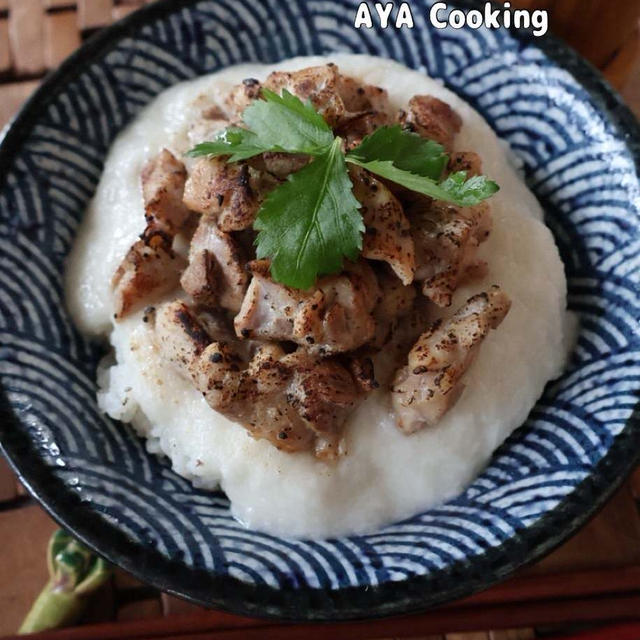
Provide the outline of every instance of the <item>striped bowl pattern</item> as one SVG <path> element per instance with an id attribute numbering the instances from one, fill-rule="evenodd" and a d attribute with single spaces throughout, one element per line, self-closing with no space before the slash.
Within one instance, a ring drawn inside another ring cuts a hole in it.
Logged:
<path id="1" fill-rule="evenodd" d="M 558 44 L 507 31 L 432 29 L 427 23 L 429 1 L 412 2 L 415 29 L 353 30 L 356 0 L 181 0 L 162 2 L 135 15 L 88 45 L 46 83 L 5 136 L 0 155 L 0 378 L 4 395 L 2 438 L 8 456 L 47 508 L 77 535 L 111 559 L 149 581 L 203 603 L 251 614 L 314 619 L 378 615 L 412 610 L 465 593 L 497 579 L 558 543 L 602 501 L 632 462 L 639 439 L 637 416 L 632 418 L 640 387 L 640 341 L 638 337 L 640 261 L 640 193 L 637 174 L 637 128 L 617 99 L 579 59 Z M 414 68 L 424 68 L 473 104 L 522 159 L 528 182 L 544 204 L 567 269 L 570 307 L 580 316 L 579 338 L 569 370 L 549 387 L 525 424 L 497 451 L 488 469 L 456 500 L 371 535 L 325 540 L 291 541 L 244 529 L 231 517 L 226 496 L 198 491 L 149 453 L 132 432 L 97 412 L 95 372 L 101 349 L 82 338 L 72 324 L 63 306 L 62 271 L 79 221 L 100 177 L 103 159 L 114 136 L 157 93 L 176 82 L 243 61 L 273 62 L 296 55 L 324 54 L 334 51 L 361 52 L 395 58 Z"/>

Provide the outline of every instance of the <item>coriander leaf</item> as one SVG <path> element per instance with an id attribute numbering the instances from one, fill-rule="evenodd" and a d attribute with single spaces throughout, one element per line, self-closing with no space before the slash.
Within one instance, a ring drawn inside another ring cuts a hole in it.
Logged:
<path id="1" fill-rule="evenodd" d="M 478 202 L 489 197 L 499 190 L 499 186 L 493 181 L 482 175 L 475 175 L 467 179 L 467 171 L 459 171 L 450 174 L 445 180 L 440 183 L 440 187 L 450 194 L 450 195 L 463 203 L 463 206 L 471 206 L 477 202 L 465 202 L 468 200 L 477 200 Z"/>
<path id="2" fill-rule="evenodd" d="M 316 155 L 324 152 L 334 141 L 334 136 L 330 127 L 314 109 L 310 102 L 304 103 L 285 89 L 280 96 L 267 89 L 262 89 L 261 95 L 265 100 L 255 100 L 244 110 L 242 118 L 244 122 L 265 147 L 271 147 L 291 153 L 300 153 Z"/>
<path id="3" fill-rule="evenodd" d="M 499 190 L 498 185 L 484 176 L 474 176 L 467 180 L 466 172 L 462 171 L 451 174 L 444 180 L 440 182 L 398 168 L 390 161 L 373 160 L 369 162 L 363 162 L 349 155 L 347 161 L 362 167 L 371 172 L 416 192 L 447 202 L 460 206 L 473 206 L 486 199 Z"/>
<path id="4" fill-rule="evenodd" d="M 258 258 L 271 258 L 271 273 L 274 280 L 295 288 L 306 289 L 313 285 L 318 275 L 334 273 L 341 270 L 344 256 L 355 261 L 361 250 L 364 225 L 358 209 L 360 205 L 353 195 L 352 186 L 341 149 L 341 140 L 337 137 L 331 146 L 308 165 L 299 171 L 290 175 L 287 180 L 269 194 L 258 213 L 254 226 L 259 232 L 256 241 Z"/>
<path id="5" fill-rule="evenodd" d="M 212 141 L 203 142 L 197 145 L 185 154 L 191 157 L 208 156 L 212 157 L 224 155 L 230 155 L 229 162 L 235 162 L 244 160 L 267 151 L 282 151 L 282 149 L 274 147 L 269 144 L 265 144 L 254 132 L 236 127 L 230 127 L 220 132 Z"/>
<path id="6" fill-rule="evenodd" d="M 399 124 L 391 126 L 383 126 L 364 138 L 361 143 L 347 154 L 347 159 L 354 156 L 362 162 L 368 162 L 376 160 L 393 162 L 394 166 L 400 169 L 436 180 L 439 179 L 447 163 L 448 159 L 443 147 L 435 141 L 426 139 L 415 133 L 403 129 Z"/>
<path id="7" fill-rule="evenodd" d="M 314 109 L 310 102 L 304 103 L 285 89 L 281 96 L 264 88 L 261 93 L 265 100 L 256 100 L 246 107 L 242 115 L 243 122 L 249 128 L 230 127 L 221 132 L 211 141 L 198 144 L 185 155 L 192 157 L 230 155 L 229 162 L 235 162 L 246 159 L 265 152 L 282 152 L 315 155 L 323 153 L 332 143 L 334 139 L 333 132 L 321 116 Z"/>

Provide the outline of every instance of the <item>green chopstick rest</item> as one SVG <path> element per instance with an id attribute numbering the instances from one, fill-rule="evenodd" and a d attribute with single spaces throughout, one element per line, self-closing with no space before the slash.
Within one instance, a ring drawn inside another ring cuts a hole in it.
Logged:
<path id="1" fill-rule="evenodd" d="M 25 618 L 18 632 L 24 634 L 62 627 L 74 623 L 84 610 L 90 596 L 111 576 L 111 569 L 107 562 L 94 554 L 63 530 L 59 529 L 50 538 L 47 551 L 47 562 L 50 578 Z"/>

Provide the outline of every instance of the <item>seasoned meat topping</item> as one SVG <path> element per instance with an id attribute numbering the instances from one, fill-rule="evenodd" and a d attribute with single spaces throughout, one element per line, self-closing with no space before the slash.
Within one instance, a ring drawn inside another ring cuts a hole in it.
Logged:
<path id="1" fill-rule="evenodd" d="M 211 217 L 216 220 L 219 228 L 226 232 L 243 230 L 251 227 L 261 203 L 268 191 L 276 185 L 276 180 L 265 173 L 251 167 L 245 162 L 229 164 L 222 158 L 200 158 L 194 164 L 184 189 L 184 204 L 191 210 Z"/>
<path id="2" fill-rule="evenodd" d="M 452 149 L 454 137 L 460 130 L 462 123 L 460 116 L 446 103 L 432 96 L 426 95 L 416 95 L 409 102 L 409 108 L 407 113 L 403 113 L 402 117 L 407 125 L 422 136 L 439 142 L 448 150 Z"/>
<path id="3" fill-rule="evenodd" d="M 450 306 L 453 293 L 462 282 L 469 279 L 483 277 L 487 271 L 486 263 L 476 257 L 479 245 L 488 238 L 492 225 L 491 213 L 488 204 L 484 202 L 472 207 L 459 207 L 445 203 L 424 198 L 413 204 L 410 210 L 411 230 L 416 253 L 416 280 L 421 281 L 423 294 L 440 307 Z"/>
<path id="4" fill-rule="evenodd" d="M 461 379 L 473 361 L 480 345 L 491 329 L 497 329 L 509 310 L 511 301 L 499 287 L 495 286 L 488 291 L 474 296 L 448 320 L 435 322 L 426 332 L 422 334 L 409 353 L 407 365 L 397 372 L 392 389 L 393 406 L 396 412 L 398 428 L 407 433 L 412 433 L 426 426 L 434 426 L 455 403 L 464 389 Z"/>
<path id="5" fill-rule="evenodd" d="M 486 203 L 466 208 L 437 201 L 350 164 L 349 175 L 365 228 L 358 261 L 345 261 L 339 273 L 318 278 L 310 290 L 295 290 L 272 279 L 269 260 L 256 260 L 254 221 L 269 192 L 315 159 L 306 155 L 281 152 L 277 149 L 231 164 L 226 157 L 200 157 L 183 164 L 166 148 L 145 165 L 141 177 L 147 228 L 126 255 L 113 278 L 116 321 L 152 303 L 142 317 L 163 360 L 194 385 L 210 406 L 245 427 L 250 434 L 288 452 L 307 451 L 324 460 L 334 459 L 345 452 L 344 424 L 352 410 L 371 392 L 390 393 L 399 428 L 406 434 L 434 424 L 451 408 L 465 386 L 461 381 L 489 330 L 498 326 L 509 310 L 509 299 L 497 286 L 472 298 L 448 320 L 435 320 L 462 282 L 485 276 L 489 268 L 478 256 L 478 248 L 491 232 L 491 211 Z M 481 158 L 473 151 L 452 151 L 462 120 L 449 105 L 432 96 L 414 96 L 400 113 L 385 90 L 340 74 L 337 66 L 330 64 L 289 72 L 275 71 L 263 82 L 248 77 L 219 104 L 204 93 L 195 104 L 200 113 L 186 132 L 193 145 L 206 140 L 230 124 L 243 127 L 242 113 L 249 104 L 260 99 L 263 86 L 280 94 L 284 88 L 316 109 L 342 141 L 342 149 L 351 149 L 381 126 L 399 124 L 443 145 L 449 156 L 444 175 L 462 171 L 469 176 L 482 174 Z"/>
<path id="6" fill-rule="evenodd" d="M 373 337 L 375 326 L 372 314 L 378 295 L 377 281 L 373 272 L 366 262 L 346 266 L 342 275 L 323 278 L 318 281 L 315 289 L 308 291 L 295 290 L 273 281 L 269 274 L 269 263 L 263 260 L 250 263 L 252 278 L 241 309 L 235 320 L 237 336 L 265 340 L 292 341 L 306 348 L 309 352 L 327 354 L 352 350 L 365 343 Z"/>
<path id="7" fill-rule="evenodd" d="M 259 97 L 262 86 L 260 82 L 254 78 L 245 78 L 243 82 L 232 89 L 226 99 L 225 104 L 226 110 L 232 119 L 237 120 L 248 105 L 253 101 Z"/>
<path id="8" fill-rule="evenodd" d="M 231 235 L 219 230 L 215 222 L 207 216 L 202 216 L 197 229 L 191 241 L 189 253 L 189 265 L 182 275 L 181 281 L 182 289 L 200 303 L 213 307 L 218 305 L 234 312 L 239 311 L 247 287 L 248 277 L 245 267 L 245 260 L 240 248 Z"/>
<path id="9" fill-rule="evenodd" d="M 382 348 L 396 328 L 398 319 L 404 317 L 412 310 L 416 296 L 416 288 L 411 285 L 403 285 L 401 281 L 391 273 L 383 271 L 377 275 L 380 292 L 377 304 L 373 312 L 376 325 L 376 334 L 371 342 L 371 346 L 378 349 Z"/>
<path id="10" fill-rule="evenodd" d="M 452 152 L 449 157 L 447 168 L 447 173 L 452 173 L 460 171 L 465 171 L 468 177 L 482 174 L 482 163 L 481 159 L 477 153 L 468 151 L 463 152 Z"/>
<path id="11" fill-rule="evenodd" d="M 366 111 L 355 115 L 347 119 L 336 129 L 336 133 L 342 137 L 345 141 L 346 149 L 350 150 L 360 144 L 365 137 L 384 125 L 389 125 L 394 122 L 386 113 L 379 111 Z"/>
<path id="12" fill-rule="evenodd" d="M 171 237 L 161 231 L 148 231 L 132 245 L 113 277 L 115 315 L 116 319 L 121 319 L 127 315 L 144 307 L 166 293 L 174 289 L 178 285 L 181 271 L 184 267 L 184 260 L 173 251 Z"/>
<path id="13" fill-rule="evenodd" d="M 342 428 L 348 414 L 361 399 L 359 390 L 350 372 L 335 360 L 319 358 L 302 350 L 288 354 L 278 345 L 271 343 L 260 346 L 247 362 L 240 356 L 240 344 L 217 340 L 218 336 L 208 334 L 194 311 L 180 300 L 163 305 L 155 314 L 154 336 L 157 347 L 165 359 L 178 369 L 183 376 L 192 380 L 210 406 L 243 425 L 254 438 L 267 438 L 276 448 L 291 452 L 311 449 L 316 457 L 329 460 L 341 454 L 344 449 Z"/>
<path id="14" fill-rule="evenodd" d="M 297 171 L 309 163 L 310 157 L 299 154 L 289 154 L 277 152 L 266 152 L 249 160 L 249 164 L 256 169 L 265 172 L 269 175 L 279 180 L 284 180 L 289 175 Z"/>
<path id="15" fill-rule="evenodd" d="M 283 89 L 285 89 L 305 102 L 310 100 L 315 109 L 320 113 L 331 126 L 336 126 L 345 113 L 345 104 L 339 92 L 339 75 L 337 65 L 329 64 L 316 67 L 311 67 L 293 72 L 276 71 L 270 74 L 265 81 L 264 86 L 280 95 Z"/>
<path id="16" fill-rule="evenodd" d="M 187 220 L 190 214 L 189 210 L 185 207 L 182 201 L 187 173 L 183 164 L 168 150 L 164 149 L 159 155 L 151 159 L 142 170 L 141 179 L 147 225 L 173 233 L 179 231 Z"/>
<path id="17" fill-rule="evenodd" d="M 352 167 L 350 173 L 353 185 L 353 192 L 356 198 L 361 204 L 361 212 L 366 229 L 363 241 L 363 257 L 373 260 L 386 261 L 403 284 L 409 284 L 414 280 L 415 267 L 414 243 L 411 236 L 410 225 L 399 201 L 383 183 L 365 170 L 358 167 Z"/>
<path id="18" fill-rule="evenodd" d="M 379 112 L 391 116 L 393 111 L 390 104 L 387 91 L 380 87 L 366 84 L 362 84 L 352 78 L 338 74 L 337 90 L 343 102 L 345 109 L 348 114 L 356 114 L 364 112 Z"/>

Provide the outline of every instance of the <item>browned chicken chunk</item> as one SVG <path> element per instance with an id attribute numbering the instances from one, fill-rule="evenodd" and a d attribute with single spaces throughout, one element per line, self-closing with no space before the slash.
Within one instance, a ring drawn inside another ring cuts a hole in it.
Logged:
<path id="1" fill-rule="evenodd" d="M 342 442 L 342 427 L 348 415 L 361 400 L 358 390 L 350 373 L 335 360 L 317 358 L 301 349 L 282 358 L 281 362 L 292 371 L 291 383 L 288 389 L 288 400 L 298 412 L 305 424 L 315 434 L 314 453 L 318 458 L 331 460 L 344 453 L 344 446 Z"/>
<path id="2" fill-rule="evenodd" d="M 252 158 L 248 161 L 251 167 L 269 174 L 279 180 L 284 180 L 290 174 L 299 170 L 308 164 L 310 159 L 309 156 L 298 154 L 292 154 L 277 152 L 267 152 Z"/>
<path id="3" fill-rule="evenodd" d="M 244 230 L 251 227 L 264 197 L 278 182 L 270 175 L 255 169 L 244 162 L 227 164 L 224 158 L 200 158 L 195 162 L 185 186 L 184 203 L 190 209 L 199 213 L 210 216 L 217 222 L 219 228 L 224 232 Z"/>
<path id="4" fill-rule="evenodd" d="M 143 236 L 132 245 L 113 277 L 112 284 L 114 291 L 115 313 L 116 319 L 121 319 L 127 315 L 149 304 L 178 285 L 181 272 L 185 265 L 184 260 L 172 250 L 172 238 L 162 231 L 147 229 Z"/>
<path id="5" fill-rule="evenodd" d="M 142 171 L 141 178 L 147 225 L 152 227 L 161 229 L 171 234 L 175 234 L 182 227 L 189 217 L 190 213 L 182 201 L 187 174 L 183 163 L 177 160 L 170 151 L 165 148 L 162 152 L 147 162 Z"/>
<path id="6" fill-rule="evenodd" d="M 461 128 L 462 121 L 458 114 L 446 103 L 430 95 L 416 95 L 409 102 L 409 108 L 407 113 L 403 114 L 406 124 L 422 136 L 436 141 L 443 145 L 446 150 L 451 151 L 454 138 Z"/>
<path id="7" fill-rule="evenodd" d="M 338 69 L 334 63 L 320 66 L 307 68 L 293 72 L 276 71 L 270 74 L 263 85 L 279 95 L 285 89 L 305 102 L 310 100 L 315 109 L 321 114 L 330 126 L 336 126 L 345 113 L 344 102 L 338 91 L 339 85 L 339 78 Z"/>
<path id="8" fill-rule="evenodd" d="M 413 307 L 416 296 L 416 288 L 411 285 L 404 285 L 394 274 L 382 272 L 377 275 L 380 292 L 377 304 L 373 313 L 376 324 L 376 330 L 374 338 L 369 345 L 379 349 L 383 347 L 396 327 L 398 319 L 408 314 Z"/>
<path id="9" fill-rule="evenodd" d="M 398 428 L 407 433 L 412 433 L 425 427 L 435 425 L 455 403 L 464 389 L 462 378 L 474 359 L 482 342 L 491 330 L 498 327 L 508 312 L 511 304 L 507 295 L 495 285 L 489 291 L 474 296 L 448 320 L 438 321 L 418 339 L 408 356 L 408 364 L 397 372 L 392 389 L 392 397 Z"/>
<path id="10" fill-rule="evenodd" d="M 252 184 L 250 169 L 246 163 L 227 164 L 225 158 L 200 158 L 194 164 L 186 184 L 184 194 L 184 203 L 189 209 L 214 218 L 222 231 L 242 230 L 252 225 L 260 203 Z"/>
<path id="11" fill-rule="evenodd" d="M 154 336 L 156 345 L 165 361 L 176 367 L 179 372 L 186 374 L 191 372 L 193 363 L 204 351 L 216 336 L 210 334 L 205 325 L 197 318 L 195 313 L 184 302 L 178 300 L 161 305 L 158 309 L 151 307 L 145 311 L 146 322 L 153 325 L 155 332 Z"/>
<path id="12" fill-rule="evenodd" d="M 437 305 L 443 307 L 450 305 L 453 293 L 463 281 L 486 275 L 486 263 L 477 259 L 477 251 L 480 244 L 486 240 L 490 233 L 492 221 L 489 207 L 485 202 L 473 207 L 459 207 L 438 201 L 424 200 L 419 207 L 414 207 L 411 216 L 411 226 L 416 255 L 416 280 L 422 281 L 422 293 Z"/>
<path id="13" fill-rule="evenodd" d="M 295 290 L 275 282 L 270 276 L 268 261 L 261 260 L 250 263 L 252 278 L 240 311 L 235 320 L 237 336 L 268 340 L 294 341 L 313 353 L 326 354 L 352 350 L 365 343 L 373 337 L 375 327 L 372 312 L 378 297 L 377 281 L 370 267 L 364 262 L 347 265 L 341 275 L 321 278 L 313 290 L 305 291 Z"/>
<path id="14" fill-rule="evenodd" d="M 450 154 L 447 169 L 447 173 L 452 173 L 460 171 L 465 171 L 468 178 L 482 173 L 482 162 L 480 157 L 477 153 L 468 151 L 462 151 L 458 152 L 454 152 Z"/>
<path id="15" fill-rule="evenodd" d="M 365 112 L 380 112 L 388 115 L 392 115 L 392 110 L 389 100 L 387 91 L 383 88 L 367 84 L 363 84 L 356 80 L 350 77 L 338 74 L 337 90 L 343 102 L 346 112 L 353 114 Z"/>
<path id="16" fill-rule="evenodd" d="M 392 124 L 393 120 L 388 115 L 383 112 L 377 111 L 370 111 L 357 114 L 350 118 L 345 120 L 336 130 L 336 134 L 342 137 L 345 141 L 345 146 L 346 150 L 350 150 L 360 144 L 365 137 L 371 134 L 380 127 Z"/>
<path id="17" fill-rule="evenodd" d="M 365 170 L 358 167 L 351 167 L 350 172 L 355 197 L 361 204 L 361 211 L 366 229 L 363 241 L 363 257 L 373 260 L 381 260 L 387 262 L 404 285 L 413 282 L 416 267 L 413 242 L 409 222 L 399 201 L 383 183 Z"/>
<path id="18" fill-rule="evenodd" d="M 201 304 L 214 307 L 218 305 L 237 313 L 241 306 L 248 283 L 248 275 L 245 269 L 245 261 L 240 248 L 230 234 L 220 231 L 214 221 L 206 216 L 202 216 L 196 231 L 192 238 L 189 253 L 189 265 L 182 275 L 180 282 L 184 291 Z"/>
<path id="19" fill-rule="evenodd" d="M 231 118 L 237 121 L 246 107 L 260 96 L 261 84 L 256 78 L 245 78 L 242 82 L 231 90 L 225 101 L 225 106 Z"/>
<path id="20" fill-rule="evenodd" d="M 155 315 L 154 336 L 162 356 L 185 376 L 191 379 L 212 407 L 245 427 L 253 437 L 267 439 L 278 448 L 289 452 L 311 450 L 317 458 L 331 460 L 344 453 L 342 428 L 348 414 L 358 404 L 360 393 L 350 373 L 335 360 L 319 359 L 304 351 L 285 354 L 281 347 L 272 343 L 261 346 L 247 363 L 234 350 L 234 344 L 212 340 L 216 337 L 208 334 L 195 313 L 182 300 L 162 305 Z"/>
<path id="21" fill-rule="evenodd" d="M 374 364 L 372 358 L 367 355 L 355 354 L 347 358 L 347 367 L 351 374 L 358 388 L 364 392 L 368 392 L 378 388 L 380 386 L 375 376 Z"/>

